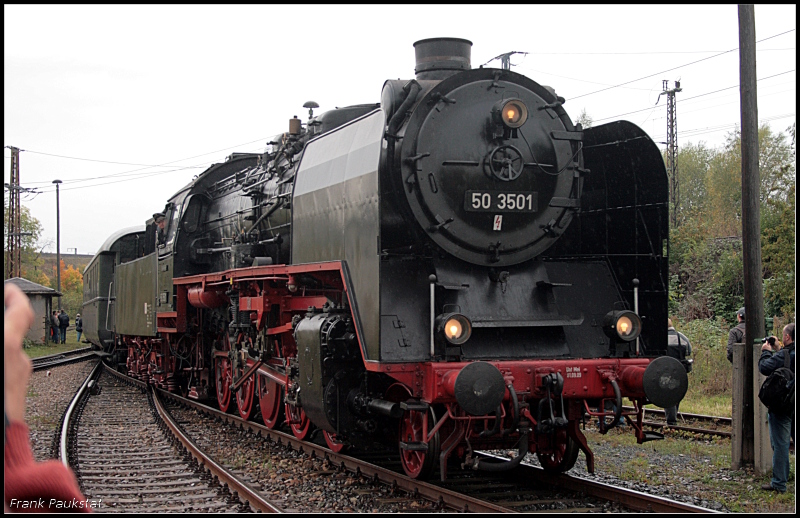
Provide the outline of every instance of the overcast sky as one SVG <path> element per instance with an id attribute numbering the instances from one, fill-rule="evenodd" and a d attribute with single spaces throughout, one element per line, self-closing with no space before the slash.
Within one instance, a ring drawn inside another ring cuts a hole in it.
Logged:
<path id="1" fill-rule="evenodd" d="M 528 52 L 512 56 L 513 70 L 556 89 L 573 121 L 585 109 L 596 125 L 618 120 L 631 120 L 658 142 L 666 141 L 666 99 L 658 99 L 663 80 L 680 80 L 683 91 L 677 94 L 678 146 L 703 141 L 710 147 L 722 147 L 727 134 L 740 124 L 738 11 L 736 5 L 592 6 L 415 5 L 187 6 L 4 5 L 4 146 L 19 147 L 21 185 L 39 192 L 22 195 L 22 202 L 44 226 L 39 246 L 46 252 L 56 252 L 56 194 L 52 181 L 60 178 L 61 253 L 93 254 L 116 229 L 142 224 L 194 176 L 233 152 L 261 152 L 272 136 L 287 130 L 290 117 L 306 118 L 305 101 L 318 102 L 316 113 L 346 105 L 379 102 L 384 80 L 414 78 L 414 41 L 433 37 L 456 37 L 471 40 L 474 69 L 506 51 Z M 779 133 L 796 121 L 796 5 L 755 6 L 759 119 Z M 9 182 L 10 151 L 4 148 L 4 182 Z M 499 60 L 486 65 L 500 68 Z"/>

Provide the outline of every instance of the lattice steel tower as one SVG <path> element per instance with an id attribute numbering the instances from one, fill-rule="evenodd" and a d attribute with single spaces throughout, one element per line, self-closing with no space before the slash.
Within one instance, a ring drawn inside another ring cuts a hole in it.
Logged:
<path id="1" fill-rule="evenodd" d="M 676 105 L 675 94 L 681 91 L 680 81 L 675 81 L 675 88 L 670 90 L 668 86 L 668 80 L 663 80 L 663 90 L 661 94 L 667 94 L 667 170 L 670 181 L 670 189 L 672 209 L 672 223 L 673 227 L 678 226 L 679 194 L 678 166 L 677 161 L 677 150 L 678 152 L 677 139 Z"/>
<path id="2" fill-rule="evenodd" d="M 6 278 L 20 277 L 21 265 L 21 216 L 19 166 L 19 149 L 11 146 L 6 146 L 11 152 L 10 183 L 5 185 L 9 191 L 9 204 L 7 236 Z"/>

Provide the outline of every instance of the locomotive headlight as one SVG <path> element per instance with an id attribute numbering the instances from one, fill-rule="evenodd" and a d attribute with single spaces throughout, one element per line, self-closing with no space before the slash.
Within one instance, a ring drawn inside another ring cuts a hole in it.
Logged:
<path id="1" fill-rule="evenodd" d="M 493 110 L 493 118 L 507 127 L 513 129 L 521 127 L 526 122 L 528 115 L 528 110 L 525 104 L 520 99 L 503 100 L 496 104 Z"/>
<path id="2" fill-rule="evenodd" d="M 640 317 L 635 313 L 631 311 L 611 311 L 604 317 L 604 330 L 609 337 L 619 339 L 626 341 L 633 341 L 640 335 L 642 326 Z"/>
<path id="3" fill-rule="evenodd" d="M 436 320 L 436 331 L 442 336 L 451 344 L 458 345 L 465 343 L 471 337 L 472 325 L 468 318 L 458 313 L 448 313 L 450 314 L 439 315 Z"/>

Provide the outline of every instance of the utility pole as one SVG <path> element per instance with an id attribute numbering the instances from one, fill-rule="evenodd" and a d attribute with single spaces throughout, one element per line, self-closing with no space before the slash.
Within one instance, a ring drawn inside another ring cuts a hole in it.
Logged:
<path id="1" fill-rule="evenodd" d="M 56 266 L 57 276 L 57 290 L 59 294 L 58 297 L 58 307 L 59 311 L 62 309 L 60 292 L 61 294 L 60 257 L 60 219 L 59 196 L 59 184 L 63 182 L 57 179 L 52 182 L 56 185 L 57 203 L 57 262 Z"/>
<path id="2" fill-rule="evenodd" d="M 20 277 L 21 273 L 21 217 L 19 163 L 19 148 L 11 146 L 6 146 L 11 152 L 10 181 L 7 185 L 9 192 L 9 205 L 7 239 L 6 278 Z"/>
<path id="3" fill-rule="evenodd" d="M 676 106 L 675 93 L 682 91 L 679 81 L 675 81 L 675 88 L 669 89 L 668 84 L 668 80 L 662 80 L 663 90 L 659 95 L 659 99 L 662 94 L 667 95 L 667 169 L 670 181 L 671 203 L 673 208 L 672 217 L 672 224 L 673 228 L 678 227 L 679 191 L 678 171 L 677 158 L 677 135 Z"/>
<path id="4" fill-rule="evenodd" d="M 738 5 L 740 52 L 740 82 L 742 177 L 742 224 L 744 295 L 746 311 L 746 321 L 744 344 L 744 365 L 741 365 L 744 376 L 742 397 L 743 407 L 741 433 L 741 451 L 732 451 L 733 464 L 739 458 L 741 465 L 754 465 L 755 457 L 755 404 L 759 404 L 753 393 L 755 389 L 754 377 L 754 341 L 765 335 L 764 322 L 761 245 L 760 236 L 760 186 L 758 136 L 758 126 L 755 17 L 753 5 Z M 740 432 L 734 427 L 733 433 Z"/>

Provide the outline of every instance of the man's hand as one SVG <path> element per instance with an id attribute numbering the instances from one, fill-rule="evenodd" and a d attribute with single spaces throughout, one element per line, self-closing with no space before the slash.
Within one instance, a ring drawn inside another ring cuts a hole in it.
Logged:
<path id="1" fill-rule="evenodd" d="M 764 342 L 761 349 L 763 353 L 763 351 L 771 351 L 773 352 L 779 350 L 778 344 L 777 337 L 773 336 L 769 336 Z"/>

